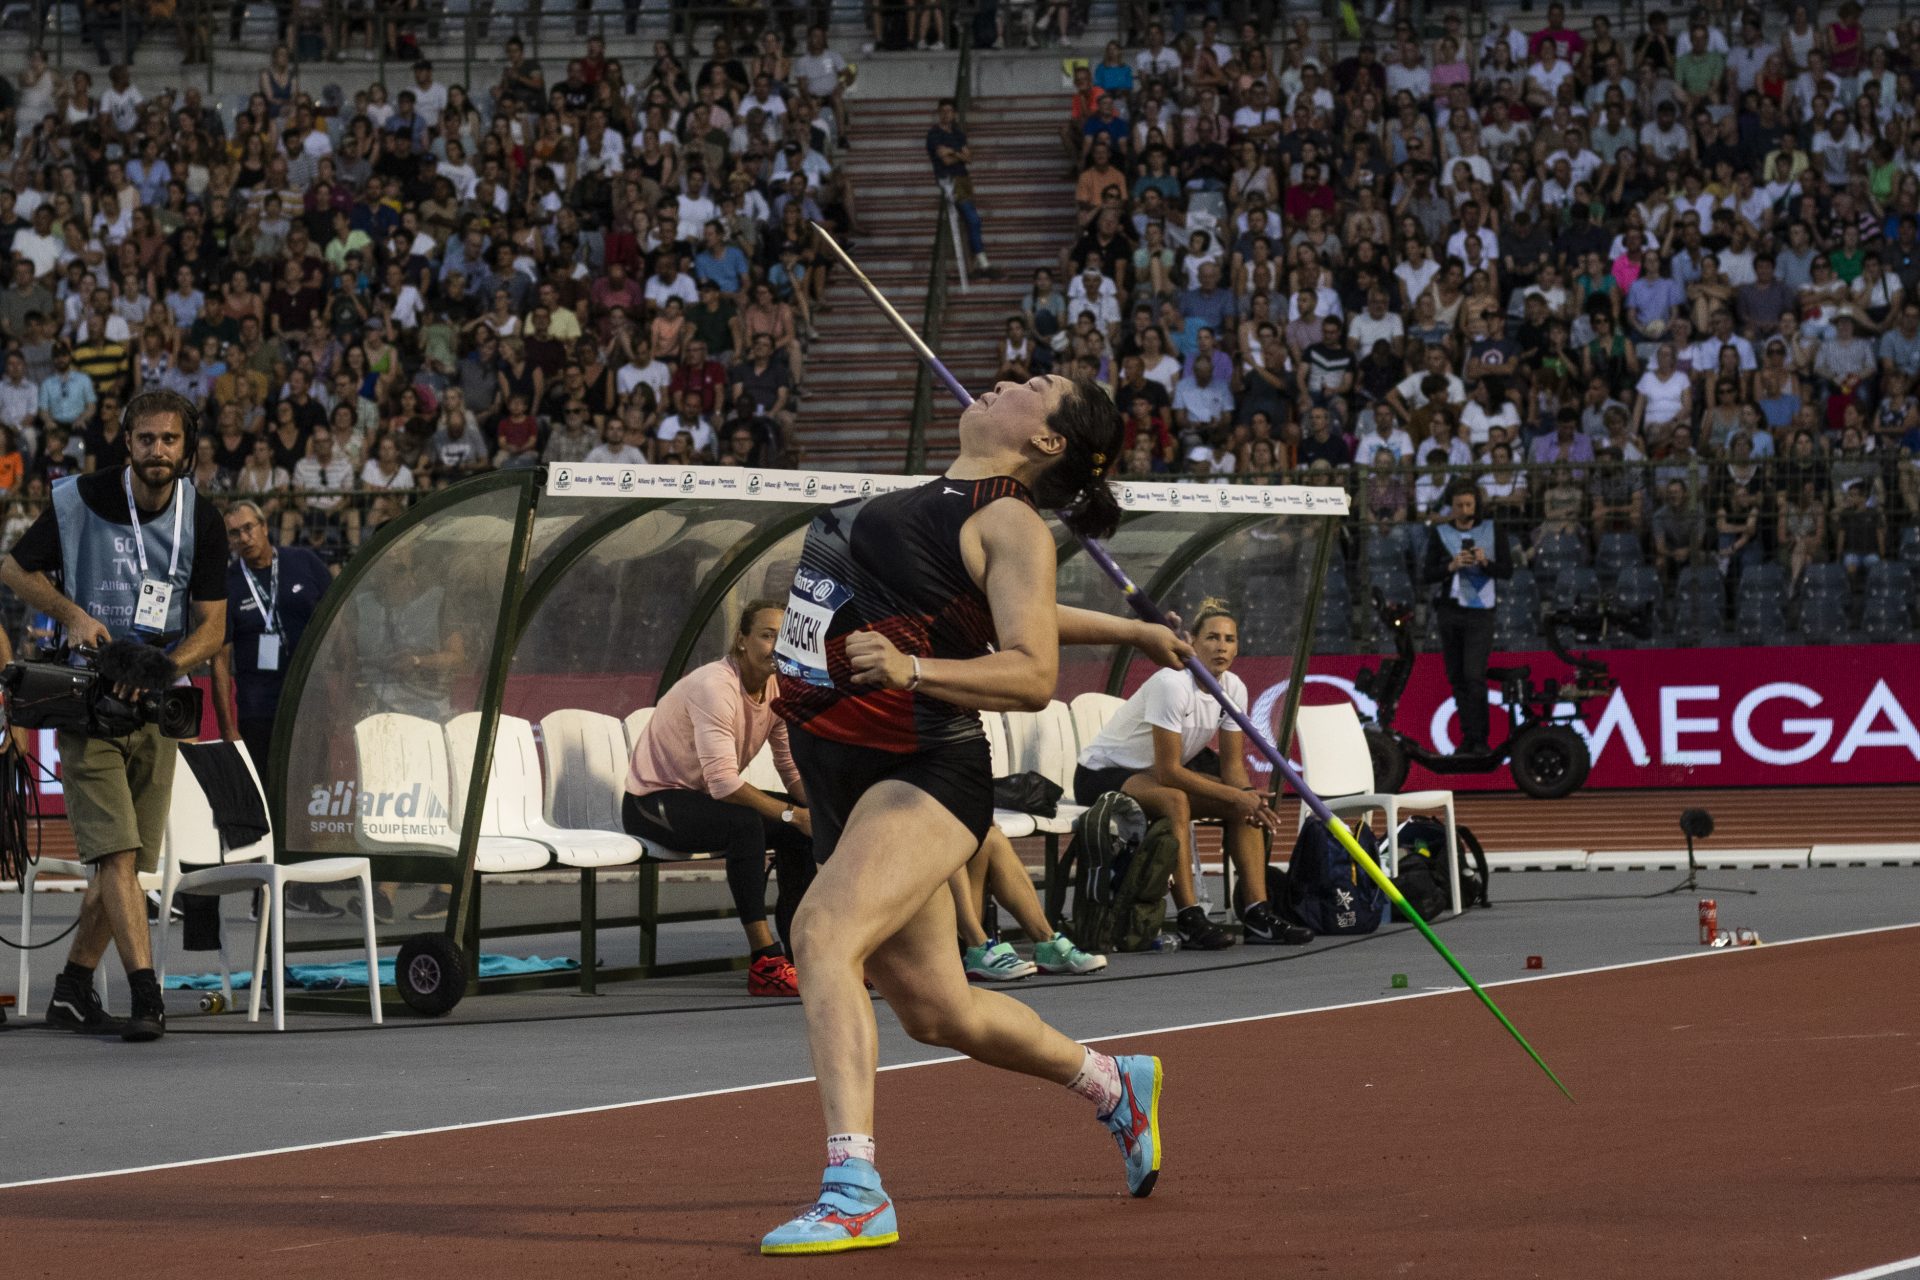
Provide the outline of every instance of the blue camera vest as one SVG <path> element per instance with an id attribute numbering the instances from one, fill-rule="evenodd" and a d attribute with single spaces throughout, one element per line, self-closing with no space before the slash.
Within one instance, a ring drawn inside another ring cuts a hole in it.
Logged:
<path id="1" fill-rule="evenodd" d="M 185 633 L 195 546 L 196 493 L 191 483 L 175 481 L 173 502 L 179 505 L 179 547 L 174 547 L 175 521 L 172 512 L 133 527 L 101 517 L 88 506 L 78 491 L 78 476 L 57 480 L 51 492 L 61 543 L 65 595 L 104 625 L 115 639 L 131 636 L 141 580 L 141 550 L 135 540 L 143 540 L 148 576 L 173 584 L 164 633 L 176 641 Z"/>

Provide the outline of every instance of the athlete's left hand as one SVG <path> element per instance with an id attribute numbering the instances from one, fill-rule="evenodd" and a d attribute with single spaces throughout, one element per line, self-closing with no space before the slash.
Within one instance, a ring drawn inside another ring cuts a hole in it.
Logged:
<path id="1" fill-rule="evenodd" d="M 1177 632 L 1166 627 L 1141 622 L 1133 646 L 1163 668 L 1182 669 L 1194 652 L 1192 646 Z"/>
<path id="2" fill-rule="evenodd" d="M 852 671 L 850 684 L 890 689 L 904 689 L 912 678 L 912 659 L 898 650 L 885 636 L 873 631 L 859 631 L 848 636 L 845 643 L 845 653 Z"/>

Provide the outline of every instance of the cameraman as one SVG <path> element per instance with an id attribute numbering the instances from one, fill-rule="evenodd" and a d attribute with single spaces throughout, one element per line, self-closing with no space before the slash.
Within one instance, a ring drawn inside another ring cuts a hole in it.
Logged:
<path id="1" fill-rule="evenodd" d="M 1478 517 L 1480 494 L 1474 482 L 1456 478 L 1444 492 L 1450 508 L 1450 519 L 1431 528 L 1422 566 L 1423 579 L 1437 584 L 1436 601 L 1438 628 L 1447 678 L 1454 694 L 1462 736 L 1458 754 L 1482 753 L 1488 749 L 1489 721 L 1486 671 L 1494 634 L 1496 581 L 1509 579 L 1513 571 L 1505 526 Z"/>
<path id="2" fill-rule="evenodd" d="M 178 393 L 154 389 L 132 397 L 121 418 L 129 463 L 56 482 L 49 505 L 0 564 L 0 583 L 62 626 L 67 644 L 98 647 L 123 638 L 166 648 L 175 678 L 211 659 L 222 647 L 226 615 L 225 538 L 220 514 L 183 479 L 191 463 L 198 412 Z M 94 868 L 65 970 L 57 977 L 47 1019 L 50 1025 L 94 1033 L 117 1030 L 126 1041 L 154 1040 L 165 1034 L 165 1003 L 155 974 L 139 873 L 158 871 L 178 746 L 154 725 L 147 724 L 121 737 L 92 737 L 62 730 L 57 738 L 69 817 L 80 858 Z M 122 1024 L 108 1018 L 93 988 L 93 971 L 111 938 L 120 953 L 132 992 L 131 1016 Z M 129 701 L 149 691 L 116 684 L 114 695 Z"/>

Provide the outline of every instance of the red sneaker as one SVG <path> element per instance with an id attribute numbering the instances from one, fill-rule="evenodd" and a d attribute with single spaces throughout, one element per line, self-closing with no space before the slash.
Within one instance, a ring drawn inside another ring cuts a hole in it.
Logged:
<path id="1" fill-rule="evenodd" d="M 751 963 L 748 973 L 748 995 L 758 997 L 795 997 L 799 995 L 797 972 L 790 959 L 783 955 L 759 958 Z"/>

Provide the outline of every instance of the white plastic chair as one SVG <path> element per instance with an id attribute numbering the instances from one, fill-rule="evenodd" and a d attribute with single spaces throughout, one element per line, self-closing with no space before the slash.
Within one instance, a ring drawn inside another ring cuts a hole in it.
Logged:
<path id="1" fill-rule="evenodd" d="M 40 875 L 51 874 L 90 878 L 92 873 L 88 865 L 78 861 L 42 857 L 37 862 L 28 862 L 19 883 L 21 899 L 19 940 L 23 943 L 30 942 L 37 880 Z M 23 1012 L 30 1007 L 30 959 L 34 952 L 21 950 L 19 954 L 18 976 L 15 990 L 18 1006 Z M 143 874 L 139 879 L 142 892 L 160 888 L 162 878 L 157 874 Z M 95 985 L 104 1002 L 106 994 L 106 965 L 96 966 Z"/>
<path id="2" fill-rule="evenodd" d="M 1087 692 L 1074 697 L 1069 705 L 1078 750 L 1083 750 L 1092 743 L 1124 703 L 1123 699 L 1105 693 Z"/>
<path id="3" fill-rule="evenodd" d="M 547 819 L 558 827 L 624 834 L 621 806 L 628 765 L 628 745 L 624 726 L 616 717 L 581 709 L 563 709 L 551 713 L 539 722 L 547 760 L 545 807 Z"/>
<path id="4" fill-rule="evenodd" d="M 372 852 L 417 852 L 452 855 L 460 848 L 447 803 L 450 775 L 445 735 L 439 723 L 401 713 L 379 713 L 356 723 L 354 731 L 360 802 L 355 834 L 361 846 Z M 544 868 L 551 858 L 546 846 L 528 839 L 480 834 L 474 868 L 485 875 Z M 401 801 L 410 801 L 407 815 L 397 813 Z M 470 767 L 470 756 L 461 768 Z"/>
<path id="5" fill-rule="evenodd" d="M 625 736 L 629 748 L 638 742 L 639 736 L 653 717 L 655 708 L 650 706 L 639 708 L 629 714 L 624 721 Z"/>
<path id="6" fill-rule="evenodd" d="M 327 884 L 356 880 L 364 903 L 372 900 L 370 862 L 364 857 L 335 857 L 288 864 L 274 864 L 271 834 L 238 850 L 227 846 L 218 831 L 209 802 L 186 760 L 177 761 L 166 830 L 161 908 L 155 948 L 155 969 L 164 984 L 171 908 L 178 892 L 220 896 L 264 890 L 268 898 L 257 927 L 248 1021 L 258 1022 L 269 937 L 271 941 L 274 1030 L 285 1029 L 285 944 L 284 887 L 289 884 Z M 383 1023 L 376 933 L 370 912 L 362 912 L 371 1016 L 375 1024 Z M 230 971 L 223 937 L 221 949 L 223 992 L 231 1004 Z M 257 793 L 261 791 L 259 778 L 244 746 L 237 747 Z"/>
<path id="7" fill-rule="evenodd" d="M 531 841 L 546 847 L 560 865 L 584 870 L 636 863 L 644 853 L 642 842 L 626 834 L 592 828 L 566 829 L 547 821 L 540 757 L 527 719 L 502 715 L 497 724 L 489 782 L 482 810 L 482 835 Z M 455 717 L 445 728 L 450 759 L 471 759 L 476 746 L 481 715 L 476 711 Z M 454 814 L 464 813 L 467 797 L 459 773 L 454 774 Z"/>
<path id="8" fill-rule="evenodd" d="M 1390 876 L 1398 860 L 1395 844 L 1402 811 L 1443 811 L 1449 863 L 1452 913 L 1461 913 L 1461 870 L 1453 792 L 1442 789 L 1398 793 L 1375 793 L 1372 759 L 1359 718 L 1350 702 L 1332 704 L 1299 707 L 1296 720 L 1296 734 L 1305 765 L 1304 780 L 1335 815 L 1370 814 L 1375 808 L 1385 812 L 1387 833 L 1379 863 Z M 1303 828 L 1310 812 L 1301 804 L 1299 826 Z"/>
<path id="9" fill-rule="evenodd" d="M 1013 712 L 1005 715 L 1005 728 L 1011 773 L 1034 772 L 1059 785 L 1063 793 L 1054 817 L 1034 816 L 1035 829 L 1040 834 L 1057 835 L 1070 833 L 1076 820 L 1086 809 L 1073 801 L 1073 774 L 1077 765 L 1078 747 L 1069 706 L 1056 700 L 1039 712 Z"/>
<path id="10" fill-rule="evenodd" d="M 992 775 L 996 779 L 1009 776 L 1014 772 L 1008 741 L 1005 719 L 1001 712 L 978 712 L 989 747 Z M 1014 810 L 995 807 L 994 824 L 1008 838 L 1020 838 L 1034 834 L 1039 826 L 1033 816 Z"/>

